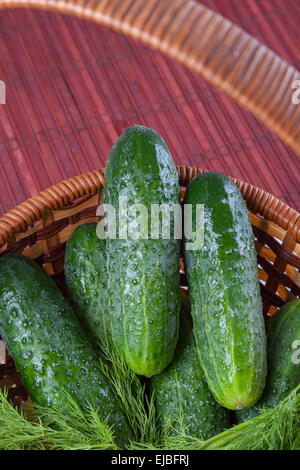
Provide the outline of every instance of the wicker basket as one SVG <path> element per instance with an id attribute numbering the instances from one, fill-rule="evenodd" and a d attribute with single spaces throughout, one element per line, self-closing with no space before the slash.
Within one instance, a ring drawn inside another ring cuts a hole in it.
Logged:
<path id="1" fill-rule="evenodd" d="M 104 181 L 103 171 L 96 171 L 66 180 L 48 189 L 19 205 L 0 219 L 0 256 L 14 252 L 22 253 L 37 262 L 57 283 L 64 292 L 64 255 L 66 242 L 76 227 L 89 221 L 97 221 L 96 210 L 101 201 Z M 249 184 L 233 179 L 239 188 L 247 203 L 250 212 L 256 243 L 261 290 L 265 315 L 271 315 L 286 302 L 300 295 L 300 214 L 270 194 Z M 0 387 L 9 387 L 9 397 L 18 404 L 27 399 L 27 392 L 23 387 L 14 366 L 12 358 L 6 353 L 2 342 L 2 365 L 0 365 Z M 178 170 L 180 182 L 183 191 L 194 176 L 204 170 L 179 165 Z M 181 279 L 181 286 L 186 288 L 186 279 L 184 273 L 184 266 L 181 259 L 182 274 Z"/>
<path id="2" fill-rule="evenodd" d="M 263 45 L 236 26 L 192 0 L 104 0 L 0 0 L 0 8 L 27 6 L 69 13 L 107 25 L 137 38 L 169 55 L 203 74 L 205 78 L 223 89 L 264 121 L 284 140 L 299 153 L 300 133 L 300 106 L 296 107 L 291 103 L 292 81 L 300 77 L 299 73 Z M 22 253 L 35 261 L 45 269 L 64 291 L 64 254 L 66 242 L 76 227 L 89 221 L 97 221 L 96 209 L 101 201 L 104 181 L 103 171 L 98 170 L 72 178 L 51 187 L 21 204 L 0 218 L 0 256 L 13 252 Z M 265 316 L 274 314 L 283 304 L 300 295 L 300 214 L 272 195 L 247 183 L 234 179 L 246 201 L 251 215 L 258 257 L 258 265 Z M 20 381 L 12 359 L 5 350 L 4 344 L 0 340 L 0 387 L 8 386 L 10 399 L 20 405 L 28 396 Z M 194 176 L 203 170 L 180 166 L 178 170 L 180 182 L 183 191 Z M 186 286 L 183 263 L 182 286 Z M 266 94 L 263 100 L 261 94 L 264 89 Z"/>

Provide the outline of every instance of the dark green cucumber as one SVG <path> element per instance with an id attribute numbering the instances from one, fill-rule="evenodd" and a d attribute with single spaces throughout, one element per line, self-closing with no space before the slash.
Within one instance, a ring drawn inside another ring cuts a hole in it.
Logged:
<path id="1" fill-rule="evenodd" d="M 267 322 L 266 328 L 267 330 L 268 372 L 266 386 L 261 397 L 256 406 L 237 412 L 237 417 L 239 422 L 247 420 L 257 416 L 259 408 L 273 408 L 300 384 L 300 299 L 296 299 L 288 303 L 284 306 L 272 317 Z"/>
<path id="2" fill-rule="evenodd" d="M 106 333 L 107 319 L 108 314 L 106 255 L 105 240 L 99 239 L 96 232 L 97 223 L 88 223 L 80 226 L 75 230 L 69 239 L 66 247 L 65 256 L 65 277 L 69 295 L 75 310 L 89 334 L 97 340 L 102 341 Z"/>
<path id="3" fill-rule="evenodd" d="M 105 377 L 99 368 L 99 360 L 76 316 L 69 302 L 62 294 L 52 279 L 42 270 L 30 260 L 20 255 L 8 255 L 0 259 L 0 334 L 14 360 L 22 382 L 33 401 L 46 406 L 58 408 L 68 413 L 64 392 L 68 392 L 81 407 L 90 402 L 99 408 L 100 419 L 108 419 L 108 423 L 114 426 L 116 439 L 119 445 L 124 446 L 131 437 L 131 432 L 125 416 L 119 407 Z"/>
<path id="4" fill-rule="evenodd" d="M 209 389 L 200 365 L 195 342 L 192 331 L 191 319 L 188 317 L 189 313 L 183 304 L 181 309 L 179 338 L 174 358 L 171 364 L 161 373 L 155 376 L 151 380 L 151 388 L 155 395 L 155 404 L 158 415 L 159 426 L 170 425 L 176 430 L 182 430 L 188 435 L 202 439 L 206 439 L 230 427 L 229 412 L 218 404 L 214 399 Z"/>
<path id="5" fill-rule="evenodd" d="M 180 273 L 179 269 L 180 241 L 171 236 L 171 239 L 150 239 L 151 215 L 151 204 L 178 204 L 180 200 L 180 190 L 176 168 L 166 145 L 156 132 L 142 126 L 132 126 L 125 131 L 117 141 L 110 152 L 105 171 L 104 203 L 113 205 L 117 213 L 117 230 L 119 226 L 119 197 L 126 198 L 128 209 L 134 204 L 142 204 L 147 208 L 149 217 L 148 222 L 147 239 L 120 238 L 118 230 L 116 239 L 107 238 L 107 264 L 110 301 L 111 330 L 116 346 L 134 372 L 149 377 L 160 372 L 169 364 L 173 357 L 178 337 L 178 321 L 180 305 Z M 128 226 L 132 221 L 128 214 L 127 220 Z M 174 218 L 171 213 L 171 220 L 174 224 Z"/>
<path id="6" fill-rule="evenodd" d="M 245 202 L 235 184 L 223 174 L 209 172 L 196 176 L 187 188 L 184 204 L 192 204 L 195 217 L 196 204 L 204 204 L 204 243 L 201 249 L 187 250 L 185 245 L 184 256 L 192 307 L 193 329 L 201 364 L 209 386 L 216 400 L 223 406 L 233 410 L 249 407 L 258 401 L 265 385 L 266 371 L 266 339 L 258 277 L 257 261 L 252 230 L 249 216 Z"/>

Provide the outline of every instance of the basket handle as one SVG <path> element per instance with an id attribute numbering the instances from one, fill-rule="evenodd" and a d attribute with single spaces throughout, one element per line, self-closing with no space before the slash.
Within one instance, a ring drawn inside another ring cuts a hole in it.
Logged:
<path id="1" fill-rule="evenodd" d="M 190 68 L 202 74 L 205 79 L 221 89 L 250 111 L 276 133 L 300 155 L 300 105 L 293 102 L 293 94 L 298 91 L 293 88 L 293 83 L 300 78 L 299 72 L 262 43 L 223 17 L 193 0 L 15 0 L 0 0 L 0 9 L 15 7 L 26 7 L 44 9 L 69 14 L 105 25 L 141 41 L 175 59 Z"/>

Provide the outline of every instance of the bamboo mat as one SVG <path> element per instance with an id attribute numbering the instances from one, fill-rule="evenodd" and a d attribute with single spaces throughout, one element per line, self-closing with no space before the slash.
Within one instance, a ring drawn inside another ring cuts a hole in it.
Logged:
<path id="1" fill-rule="evenodd" d="M 223 172 L 252 183 L 274 194 L 295 208 L 300 209 L 300 159 L 270 131 L 223 93 L 209 85 L 200 77 L 177 63 L 122 35 L 100 26 L 74 18 L 46 12 L 19 9 L 0 12 L 0 79 L 5 81 L 7 89 L 6 105 L 0 105 L 0 215 L 32 195 L 66 178 L 104 166 L 111 146 L 117 137 L 131 124 L 138 123 L 154 128 L 165 138 L 177 164 L 191 165 Z M 236 23 L 270 47 L 295 67 L 300 68 L 299 30 L 300 26 L 300 1 L 293 0 L 204 0 L 203 3 Z"/>

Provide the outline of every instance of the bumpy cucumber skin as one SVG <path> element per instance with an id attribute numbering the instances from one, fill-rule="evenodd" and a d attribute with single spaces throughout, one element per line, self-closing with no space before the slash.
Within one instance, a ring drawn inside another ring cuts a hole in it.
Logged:
<path id="1" fill-rule="evenodd" d="M 292 357 L 300 348 L 294 349 L 292 345 L 300 339 L 300 299 L 295 299 L 284 306 L 272 317 L 266 323 L 267 339 L 268 372 L 266 386 L 258 403 L 254 406 L 236 413 L 238 422 L 246 421 L 258 415 L 258 409 L 265 408 L 273 408 L 293 390 L 300 382 L 300 363 L 293 362 Z"/>
<path id="2" fill-rule="evenodd" d="M 111 150 L 105 171 L 104 202 L 111 204 L 116 208 L 118 229 L 118 218 L 119 196 L 127 198 L 128 207 L 140 202 L 148 208 L 149 220 L 148 228 L 149 232 L 147 239 L 106 239 L 108 277 L 110 301 L 110 311 L 112 338 L 128 364 L 135 373 L 149 377 L 162 371 L 172 360 L 177 343 L 180 303 L 180 273 L 179 269 L 180 241 L 173 239 L 150 239 L 150 222 L 151 204 L 178 204 L 180 200 L 180 190 L 176 168 L 165 143 L 155 131 L 142 126 L 132 126 L 123 133 Z"/>
<path id="3" fill-rule="evenodd" d="M 216 400 L 223 406 L 233 410 L 249 407 L 258 401 L 265 385 L 266 373 L 266 338 L 259 286 L 256 253 L 250 220 L 245 202 L 234 183 L 227 176 L 217 173 L 209 172 L 196 176 L 187 188 L 185 204 L 204 204 L 204 246 L 199 250 L 185 250 L 184 255 L 192 306 L 193 329 L 201 364 L 209 386 Z"/>
<path id="4" fill-rule="evenodd" d="M 33 401 L 45 406 L 56 407 L 69 413 L 63 391 L 68 392 L 81 405 L 90 402 L 99 407 L 99 415 L 102 420 L 108 418 L 109 425 L 114 425 L 117 444 L 121 446 L 125 445 L 131 437 L 131 432 L 125 416 L 118 406 L 116 400 L 105 378 L 99 368 L 99 361 L 69 302 L 62 294 L 52 279 L 34 263 L 21 255 L 8 255 L 0 259 L 0 334 L 14 360 L 22 382 Z"/>
<path id="5" fill-rule="evenodd" d="M 75 310 L 88 333 L 97 341 L 102 342 L 106 331 L 108 313 L 106 256 L 105 240 L 98 238 L 96 231 L 97 223 L 87 223 L 78 227 L 70 237 L 66 246 L 64 272 L 69 295 Z"/>
<path id="6" fill-rule="evenodd" d="M 209 389 L 200 365 L 195 342 L 192 331 L 192 325 L 185 306 L 182 304 L 180 319 L 179 339 L 173 361 L 161 374 L 154 376 L 151 380 L 151 389 L 155 397 L 155 404 L 158 415 L 159 427 L 170 424 L 174 429 L 174 433 L 182 428 L 186 434 L 199 439 L 206 439 L 230 427 L 229 412 L 215 401 Z"/>

